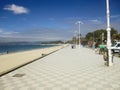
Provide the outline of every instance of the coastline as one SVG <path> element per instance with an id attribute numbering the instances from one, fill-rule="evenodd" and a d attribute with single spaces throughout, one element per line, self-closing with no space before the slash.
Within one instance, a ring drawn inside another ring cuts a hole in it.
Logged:
<path id="1" fill-rule="evenodd" d="M 59 44 L 54 45 L 50 44 L 43 44 L 45 45 L 42 44 L 38 45 L 37 46 L 40 46 L 38 47 L 30 47 L 28 46 L 32 46 L 30 45 L 25 45 L 25 47 L 27 46 L 28 48 L 24 48 L 23 49 L 23 45 L 18 45 L 20 46 L 20 49 L 19 47 L 16 49 L 10 49 L 2 50 L 4 51 L 0 52 L 0 55 L 8 54 L 21 52 L 35 50 L 45 48 L 54 47 L 55 46 L 59 46 Z M 33 46 L 36 46 L 36 45 L 32 45 Z M 15 45 L 15 46 L 19 46 L 17 45 Z M 5 45 L 8 46 L 9 46 L 9 45 Z M 14 45 L 11 45 L 11 47 L 12 46 Z M 21 47 L 22 46 L 22 49 Z M 41 46 L 42 46 L 42 47 L 41 48 Z M 13 48 L 14 47 L 12 47 L 12 48 Z"/>
<path id="2" fill-rule="evenodd" d="M 45 48 L 32 50 L 19 52 L 13 53 L 8 54 L 0 55 L 0 76 L 1 76 L 6 73 L 11 71 L 12 70 L 13 70 L 19 67 L 23 66 L 28 63 L 32 62 L 43 57 L 45 55 L 47 55 L 56 51 L 67 46 L 68 45 L 59 45 L 61 46 L 57 46 Z"/>

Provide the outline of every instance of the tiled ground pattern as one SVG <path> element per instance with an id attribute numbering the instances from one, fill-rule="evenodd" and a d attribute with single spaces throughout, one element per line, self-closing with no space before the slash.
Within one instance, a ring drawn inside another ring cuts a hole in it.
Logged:
<path id="1" fill-rule="evenodd" d="M 43 58 L 30 64 L 16 70 L 12 72 L 1 77 L 0 78 L 0 90 L 120 90 L 120 58 L 114 58 L 114 64 L 112 67 L 108 67 L 104 66 L 104 63 L 103 58 L 101 55 L 95 54 L 96 53 L 92 50 L 85 48 L 76 49 L 72 49 L 69 47 L 68 47 L 61 50 Z M 21 74 L 20 76 L 15 74 Z"/>

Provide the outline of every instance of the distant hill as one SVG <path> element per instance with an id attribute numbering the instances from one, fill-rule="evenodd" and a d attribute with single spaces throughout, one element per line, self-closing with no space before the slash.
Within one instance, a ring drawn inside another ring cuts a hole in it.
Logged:
<path id="1" fill-rule="evenodd" d="M 61 41 L 44 41 L 46 42 L 41 42 L 41 44 L 63 44 L 65 42 Z"/>
<path id="2" fill-rule="evenodd" d="M 40 45 L 42 43 L 40 42 L 0 42 L 0 45 Z"/>
<path id="3" fill-rule="evenodd" d="M 32 42 L 0 42 L 0 45 L 34 45 L 47 44 L 63 44 L 65 42 L 59 41 L 36 41 Z"/>

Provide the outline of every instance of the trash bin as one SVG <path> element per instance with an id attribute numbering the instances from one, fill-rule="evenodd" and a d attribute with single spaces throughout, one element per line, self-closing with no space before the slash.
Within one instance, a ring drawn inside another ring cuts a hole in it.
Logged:
<path id="1" fill-rule="evenodd" d="M 71 46 L 72 49 L 75 49 L 76 47 L 75 43 L 74 45 L 73 43 Z"/>

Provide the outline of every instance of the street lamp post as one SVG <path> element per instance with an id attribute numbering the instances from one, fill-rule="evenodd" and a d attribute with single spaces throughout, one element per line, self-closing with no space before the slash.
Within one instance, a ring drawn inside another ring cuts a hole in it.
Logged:
<path id="1" fill-rule="evenodd" d="M 102 44 L 103 46 L 104 35 L 103 31 L 102 34 Z"/>
<path id="2" fill-rule="evenodd" d="M 77 45 L 77 31 L 74 32 L 75 42 L 76 47 Z"/>
<path id="3" fill-rule="evenodd" d="M 111 66 L 112 66 L 113 62 L 112 64 L 112 60 L 111 47 L 111 34 L 110 21 L 110 17 L 109 4 L 109 0 L 106 0 L 106 8 L 107 12 L 106 10 L 107 16 L 107 42 L 108 56 L 108 63 L 109 61 L 108 65 Z"/>
<path id="4" fill-rule="evenodd" d="M 79 25 L 78 36 L 78 42 L 79 48 L 81 46 L 81 42 L 80 37 L 81 39 L 80 33 L 81 35 L 80 28 L 80 24 L 82 24 L 82 22 L 80 21 L 78 21 L 75 23 Z"/>

